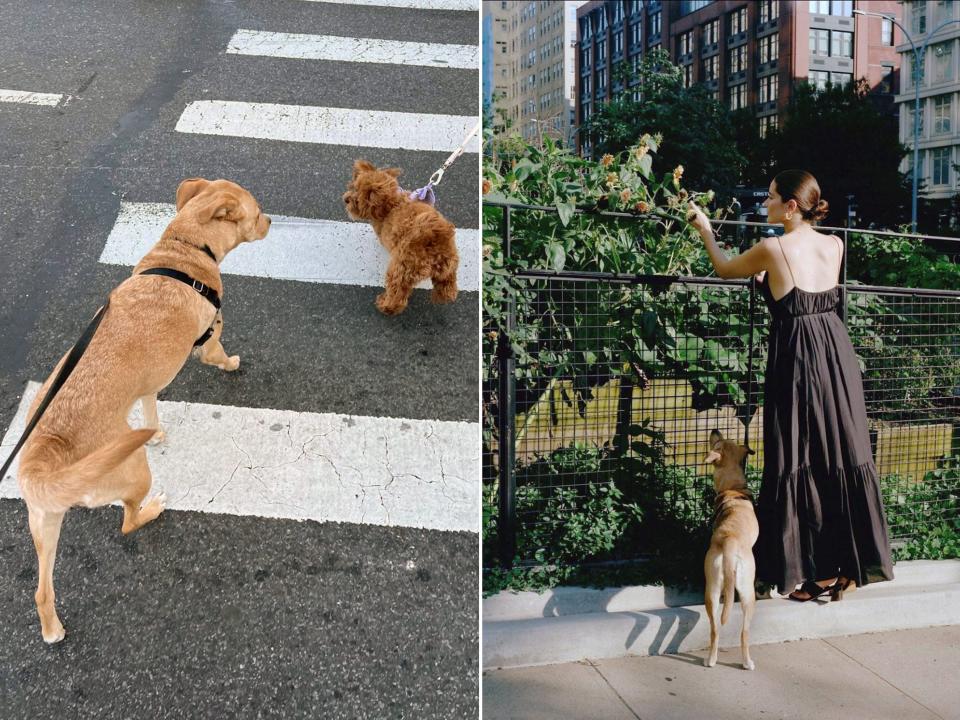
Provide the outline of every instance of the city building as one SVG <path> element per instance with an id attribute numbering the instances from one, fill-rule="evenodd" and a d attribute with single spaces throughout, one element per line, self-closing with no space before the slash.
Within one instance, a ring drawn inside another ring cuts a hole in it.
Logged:
<path id="1" fill-rule="evenodd" d="M 943 23 L 949 23 L 931 37 L 920 68 L 919 156 L 919 176 L 925 197 L 936 200 L 952 198 L 956 194 L 960 179 L 954 164 L 960 163 L 960 133 L 957 116 L 960 105 L 960 76 L 957 65 L 960 52 L 960 2 L 917 0 L 903 3 L 903 22 L 918 50 L 933 30 Z M 913 50 L 906 38 L 900 38 L 897 50 L 903 58 L 900 88 L 896 101 L 900 119 L 900 141 L 911 150 L 904 162 L 902 171 L 910 172 L 913 161 L 915 91 Z M 877 18 L 866 18 L 877 24 L 882 21 Z"/>
<path id="2" fill-rule="evenodd" d="M 577 125 L 584 123 L 599 105 L 626 92 L 640 94 L 636 82 L 625 82 L 615 70 L 624 64 L 635 68 L 643 54 L 663 47 L 681 69 L 685 84 L 704 83 L 715 98 L 734 110 L 748 108 L 755 114 L 761 135 L 779 124 L 797 81 L 806 80 L 818 86 L 866 78 L 873 92 L 891 102 L 896 91 L 899 61 L 892 22 L 852 14 L 854 8 L 860 6 L 899 17 L 901 4 L 895 0 L 873 0 L 869 3 L 850 0 L 751 0 L 608 1 L 592 0 L 578 9 L 576 111 Z"/>
<path id="3" fill-rule="evenodd" d="M 546 135 L 565 142 L 570 142 L 574 108 L 574 73 L 576 29 L 576 12 L 580 2 L 502 0 L 483 3 L 484 27 L 489 23 L 492 39 L 493 67 L 490 96 L 493 101 L 495 127 L 522 135 L 527 140 L 533 142 Z"/>

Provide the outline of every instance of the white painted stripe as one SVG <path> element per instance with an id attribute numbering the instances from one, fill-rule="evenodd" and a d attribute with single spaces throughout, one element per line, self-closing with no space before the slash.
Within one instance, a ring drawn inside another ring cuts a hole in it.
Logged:
<path id="1" fill-rule="evenodd" d="M 477 117 L 396 112 L 324 107 L 240 102 L 214 100 L 191 102 L 185 109 L 176 126 L 178 132 L 349 146 L 451 152 L 477 123 Z M 479 153 L 479 141 L 475 135 L 468 143 L 466 152 Z"/>
<path id="2" fill-rule="evenodd" d="M 479 46 L 407 42 L 377 39 L 273 32 L 239 29 L 229 43 L 225 53 L 282 58 L 392 64 L 470 69 L 479 68 Z"/>
<path id="3" fill-rule="evenodd" d="M 362 223 L 319 220 L 272 215 L 273 223 L 266 239 L 242 245 L 227 256 L 220 265 L 222 273 L 308 282 L 382 287 L 389 256 L 370 226 Z M 99 259 L 100 263 L 129 266 L 135 266 L 157 241 L 175 214 L 174 204 L 122 202 L 118 216 Z M 458 286 L 460 290 L 475 291 L 480 287 L 479 254 L 480 235 L 478 230 L 457 229 L 456 238 L 460 260 L 458 271 Z M 433 285 L 426 279 L 417 287 L 428 288 Z"/>
<path id="4" fill-rule="evenodd" d="M 416 9 L 431 9 L 479 11 L 479 0 L 306 0 L 312 2 L 323 2 L 331 4 L 392 7 Z"/>
<path id="5" fill-rule="evenodd" d="M 479 427 L 478 423 L 413 420 L 301 412 L 160 401 L 157 410 L 168 437 L 162 445 L 146 448 L 154 481 L 153 492 L 165 491 L 168 509 L 290 519 L 343 522 L 479 532 Z M 23 430 L 26 414 L 40 384 L 31 381 L 27 387 L 16 416 L 0 446 L 0 462 L 6 459 Z M 19 457 L 6 477 L 0 479 L 0 497 L 20 498 L 15 478 Z M 138 403 L 130 422 L 135 427 L 142 426 Z"/>
<path id="6" fill-rule="evenodd" d="M 64 96 L 63 94 L 54 94 L 4 89 L 0 89 L 0 102 L 16 103 L 51 106 L 57 106 Z"/>

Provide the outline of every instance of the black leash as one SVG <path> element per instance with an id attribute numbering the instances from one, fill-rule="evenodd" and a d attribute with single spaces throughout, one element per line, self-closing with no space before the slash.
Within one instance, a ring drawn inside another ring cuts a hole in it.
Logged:
<path id="1" fill-rule="evenodd" d="M 14 459 L 38 423 L 48 406 L 65 383 L 90 343 L 109 305 L 109 296 L 106 302 L 98 311 L 80 338 L 68 354 L 60 370 L 16 445 L 0 470 L 0 481 L 5 476 Z M 219 313 L 221 306 L 221 301 L 216 291 L 183 272 L 167 268 L 150 268 L 138 274 L 145 275 L 159 275 L 173 278 L 191 287 L 215 307 Z M 216 321 L 193 345 L 202 345 L 212 336 Z"/>
<path id="2" fill-rule="evenodd" d="M 80 338 L 68 354 L 59 372 L 54 380 L 18 442 L 0 470 L 0 481 L 5 476 L 15 457 L 41 418 L 50 403 L 69 377 L 89 344 L 103 317 L 109 305 L 109 296 L 107 301 L 98 311 Z"/>

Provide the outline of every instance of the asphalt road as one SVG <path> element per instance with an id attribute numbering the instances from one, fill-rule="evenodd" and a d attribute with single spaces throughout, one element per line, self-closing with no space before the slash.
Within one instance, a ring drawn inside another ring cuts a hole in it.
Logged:
<path id="1" fill-rule="evenodd" d="M 67 515 L 54 578 L 67 639 L 56 647 L 43 644 L 33 603 L 37 564 L 20 500 L 0 500 L 0 717 L 349 717 L 434 718 L 478 716 L 478 541 L 476 533 L 258 518 L 168 510 L 158 521 L 126 539 L 119 534 L 120 509 L 76 510 Z M 42 381 L 108 294 L 131 270 L 98 261 L 122 202 L 172 203 L 177 184 L 186 177 L 229 177 L 252 191 L 268 214 L 347 221 L 340 198 L 356 157 L 403 168 L 410 188 L 424 183 L 448 152 L 352 147 L 176 132 L 177 119 L 191 101 L 221 100 L 455 115 L 478 115 L 478 70 L 228 55 L 223 52 L 237 28 L 465 45 L 478 44 L 478 13 L 344 5 L 300 0 L 201 1 L 0 1 L 0 88 L 70 95 L 55 107 L 0 102 L 0 428 L 8 428 L 28 381 Z M 392 418 L 477 422 L 479 293 L 464 291 L 453 305 L 433 306 L 428 291 L 417 290 L 406 313 L 394 319 L 381 316 L 372 303 L 381 288 L 224 275 L 224 347 L 242 358 L 241 370 L 230 375 L 191 360 L 160 400 Z M 438 205 L 458 228 L 478 227 L 477 155 L 467 153 L 445 175 Z"/>

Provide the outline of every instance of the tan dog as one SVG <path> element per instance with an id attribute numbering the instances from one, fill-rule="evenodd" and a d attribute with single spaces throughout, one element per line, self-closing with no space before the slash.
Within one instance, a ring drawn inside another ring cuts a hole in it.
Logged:
<path id="1" fill-rule="evenodd" d="M 752 671 L 755 666 L 749 655 L 749 627 L 756 601 L 754 585 L 755 563 L 752 548 L 759 535 L 759 528 L 742 466 L 744 458 L 753 451 L 723 438 L 719 431 L 713 430 L 710 435 L 710 451 L 703 461 L 714 463 L 714 483 L 716 492 L 715 513 L 711 543 L 704 560 L 705 582 L 705 605 L 710 624 L 711 647 L 709 655 L 703 662 L 708 667 L 714 667 L 718 654 L 719 630 L 715 618 L 722 591 L 723 604 L 720 625 L 727 623 L 734 603 L 734 589 L 739 593 L 743 616 L 741 643 L 743 667 Z"/>
<path id="2" fill-rule="evenodd" d="M 176 197 L 177 214 L 156 244 L 135 268 L 134 274 L 111 292 L 109 306 L 85 353 L 24 446 L 18 477 L 39 562 L 36 602 L 44 640 L 50 644 L 62 640 L 65 633 L 54 606 L 53 569 L 62 520 L 67 510 L 75 506 L 97 507 L 121 500 L 124 507 L 122 533 L 129 533 L 157 517 L 164 510 L 165 498 L 159 494 L 141 506 L 153 482 L 143 445 L 156 433 L 158 442 L 163 436 L 157 414 L 157 393 L 172 381 L 194 349 L 194 343 L 211 327 L 214 334 L 196 351 L 201 361 L 231 372 L 239 367 L 239 356 L 228 357 L 220 343 L 222 321 L 216 308 L 188 284 L 169 277 L 137 274 L 149 268 L 168 268 L 185 273 L 223 296 L 218 261 L 241 243 L 264 238 L 271 223 L 249 192 L 227 180 L 188 179 L 179 185 Z M 142 400 L 146 429 L 132 430 L 126 420 L 136 400 Z M 57 371 L 43 385 L 30 411 L 31 418 Z"/>
<path id="3" fill-rule="evenodd" d="M 367 161 L 359 160 L 354 163 L 353 178 L 343 196 L 349 216 L 354 219 L 367 221 L 371 224 L 381 243 L 391 253 L 385 280 L 385 291 L 376 298 L 376 307 L 387 315 L 398 314 L 406 308 L 410 294 L 417 283 L 429 278 L 433 285 L 431 300 L 436 303 L 453 302 L 458 294 L 456 277 L 459 259 L 455 243 L 455 227 L 433 207 L 425 202 L 410 199 L 400 188 L 397 178 L 402 172 L 395 168 L 378 169 Z"/>

